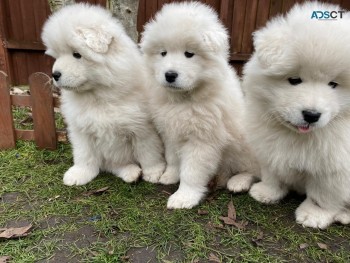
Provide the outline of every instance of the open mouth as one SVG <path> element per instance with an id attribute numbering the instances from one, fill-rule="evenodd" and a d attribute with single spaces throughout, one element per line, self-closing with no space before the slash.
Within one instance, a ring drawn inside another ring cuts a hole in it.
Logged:
<path id="1" fill-rule="evenodd" d="M 288 127 L 292 127 L 292 129 L 304 134 L 310 132 L 312 129 L 312 125 L 311 127 L 309 123 L 308 123 L 300 125 L 296 125 L 291 123 L 292 122 L 287 122 L 288 126 Z"/>
<path id="2" fill-rule="evenodd" d="M 303 125 L 295 126 L 298 130 L 300 133 L 307 133 L 311 131 L 311 128 L 309 124 L 307 124 Z"/>

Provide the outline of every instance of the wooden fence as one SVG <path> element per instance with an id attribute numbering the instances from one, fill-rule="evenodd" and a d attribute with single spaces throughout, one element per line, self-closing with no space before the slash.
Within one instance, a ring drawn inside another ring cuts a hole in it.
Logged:
<path id="1" fill-rule="evenodd" d="M 48 0 L 0 0 L 0 70 L 4 71 L 8 74 L 10 83 L 13 85 L 27 84 L 28 77 L 35 72 L 43 72 L 50 75 L 53 60 L 48 56 L 44 56 L 44 47 L 41 42 L 40 35 L 41 29 L 44 22 L 51 12 L 48 4 Z M 230 56 L 231 62 L 235 67 L 239 71 L 252 52 L 253 48 L 251 34 L 258 28 L 265 25 L 266 21 L 278 14 L 287 12 L 296 2 L 303 2 L 306 0 L 199 0 L 213 7 L 218 13 L 220 18 L 228 29 L 230 37 L 231 52 Z M 142 32 L 144 24 L 151 19 L 154 15 L 165 3 L 182 1 L 180 0 L 139 0 L 139 7 L 137 17 L 137 26 L 138 32 Z M 345 9 L 350 10 L 350 0 L 324 0 L 322 1 L 338 4 Z M 86 2 L 106 6 L 106 0 L 76 0 L 76 2 Z"/>
<path id="2" fill-rule="evenodd" d="M 10 94 L 10 90 L 8 78 L 5 72 L 0 71 L 0 149 L 6 149 L 15 147 L 16 140 L 34 140 L 39 148 L 46 149 L 56 149 L 57 141 L 62 141 L 66 140 L 66 131 L 57 131 L 56 128 L 54 114 L 54 107 L 59 107 L 59 99 L 53 96 L 50 77 L 43 73 L 34 73 L 29 78 L 30 95 L 18 95 Z M 34 127 L 34 130 L 29 130 L 15 129 L 12 111 L 12 106 L 31 107 Z"/>

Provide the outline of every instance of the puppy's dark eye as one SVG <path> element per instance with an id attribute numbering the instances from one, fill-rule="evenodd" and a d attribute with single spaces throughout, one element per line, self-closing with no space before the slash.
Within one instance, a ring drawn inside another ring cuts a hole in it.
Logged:
<path id="1" fill-rule="evenodd" d="M 297 77 L 291 77 L 293 78 L 288 78 L 289 83 L 292 85 L 298 85 L 302 83 L 302 79 Z"/>
<path id="2" fill-rule="evenodd" d="M 187 58 L 190 58 L 194 56 L 195 54 L 191 52 L 186 51 L 185 53 L 184 53 Z"/>
<path id="3" fill-rule="evenodd" d="M 79 59 L 82 57 L 81 54 L 77 52 L 73 52 L 73 57 Z"/>
<path id="4" fill-rule="evenodd" d="M 334 87 L 335 89 L 338 85 L 339 84 L 333 81 L 329 82 L 328 85 L 334 89 Z"/>
<path id="5" fill-rule="evenodd" d="M 167 51 L 164 51 L 160 53 L 161 55 L 161 56 L 165 57 L 167 55 Z"/>

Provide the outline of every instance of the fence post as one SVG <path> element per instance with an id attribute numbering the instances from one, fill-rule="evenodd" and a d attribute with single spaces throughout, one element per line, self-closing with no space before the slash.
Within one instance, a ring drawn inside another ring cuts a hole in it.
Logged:
<path id="1" fill-rule="evenodd" d="M 54 109 L 50 78 L 46 74 L 39 72 L 33 74 L 29 77 L 29 81 L 32 103 L 32 110 L 34 129 L 34 133 L 35 141 L 38 147 L 42 149 L 49 149 L 53 150 L 57 148 L 57 140 L 55 123 L 54 114 Z"/>
<path id="2" fill-rule="evenodd" d="M 12 112 L 11 99 L 10 95 L 9 84 L 7 76 L 4 72 L 0 71 L 0 149 L 6 149 L 15 147 L 15 136 L 13 119 Z"/>

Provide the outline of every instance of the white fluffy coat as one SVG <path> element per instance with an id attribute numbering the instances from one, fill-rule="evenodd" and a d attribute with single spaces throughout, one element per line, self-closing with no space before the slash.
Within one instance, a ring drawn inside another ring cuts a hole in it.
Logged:
<path id="1" fill-rule="evenodd" d="M 291 189 L 307 195 L 306 200 L 296 209 L 296 221 L 304 226 L 319 228 L 324 228 L 335 221 L 346 224 L 350 222 L 349 206 L 350 202 L 350 138 L 350 21 L 348 15 L 333 21 L 322 21 L 310 18 L 314 10 L 343 10 L 338 6 L 314 2 L 295 6 L 287 15 L 276 18 L 269 22 L 266 27 L 254 33 L 255 52 L 244 70 L 243 88 L 247 96 L 247 105 L 249 140 L 256 153 L 262 168 L 262 181 L 252 186 L 250 196 L 263 203 L 275 203 L 284 197 Z M 320 115 L 310 123 L 305 119 L 303 111 L 310 111 Z"/>
<path id="2" fill-rule="evenodd" d="M 142 35 L 141 48 L 144 54 L 154 86 L 151 99 L 153 108 L 153 118 L 164 142 L 167 165 L 167 169 L 160 179 L 160 183 L 169 184 L 180 181 L 179 189 L 169 198 L 167 208 L 190 208 L 198 204 L 205 194 L 208 182 L 218 173 L 220 178 L 220 183 L 226 183 L 229 177 L 240 172 L 227 184 L 232 191 L 240 191 L 247 190 L 252 182 L 253 178 L 249 173 L 251 166 L 250 154 L 245 144 L 241 124 L 243 112 L 243 97 L 238 78 L 227 62 L 229 49 L 227 34 L 216 13 L 206 5 L 194 2 L 166 4 L 156 15 L 155 19 L 147 24 Z"/>
<path id="3" fill-rule="evenodd" d="M 53 66 L 53 75 L 58 72 L 62 75 L 53 83 L 62 89 L 61 109 L 68 126 L 69 137 L 73 147 L 74 165 L 65 173 L 63 181 L 67 185 L 82 185 L 87 183 L 97 176 L 100 170 L 112 172 L 127 182 L 132 182 L 138 179 L 142 169 L 144 179 L 153 182 L 157 182 L 165 168 L 162 143 L 150 119 L 147 103 L 147 91 L 144 86 L 146 82 L 145 68 L 139 51 L 136 45 L 126 34 L 120 23 L 106 10 L 100 7 L 83 4 L 78 4 L 65 7 L 51 16 L 44 26 L 42 34 L 42 38 L 47 48 L 46 53 L 53 56 L 56 60 Z"/>

